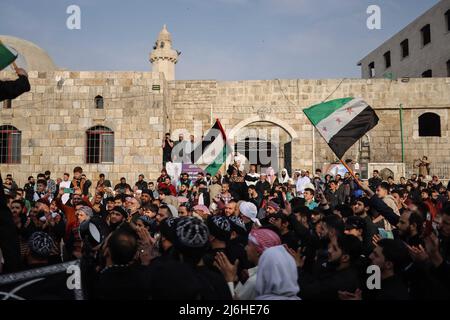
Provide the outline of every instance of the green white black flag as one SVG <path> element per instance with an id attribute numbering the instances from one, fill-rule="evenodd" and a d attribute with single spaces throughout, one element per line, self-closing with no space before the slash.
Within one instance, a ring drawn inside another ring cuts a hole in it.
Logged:
<path id="1" fill-rule="evenodd" d="M 312 106 L 304 111 L 305 114 L 322 136 L 340 160 L 348 149 L 365 134 L 378 124 L 379 119 L 374 110 L 365 102 L 361 99 L 349 97 L 329 101 Z"/>

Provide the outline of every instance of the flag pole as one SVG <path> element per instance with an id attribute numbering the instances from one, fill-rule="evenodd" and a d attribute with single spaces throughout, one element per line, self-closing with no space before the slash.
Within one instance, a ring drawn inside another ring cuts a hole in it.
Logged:
<path id="1" fill-rule="evenodd" d="M 14 69 L 16 73 L 18 73 L 18 69 L 19 69 L 16 63 L 14 62 L 12 62 L 13 69 Z"/>
<path id="2" fill-rule="evenodd" d="M 362 187 L 361 182 L 356 177 L 354 173 L 351 169 L 347 164 L 348 163 L 344 163 L 346 162 L 342 160 L 344 159 L 340 159 L 340 161 L 348 171 L 350 174 L 354 179 L 357 184 L 361 187 Z"/>

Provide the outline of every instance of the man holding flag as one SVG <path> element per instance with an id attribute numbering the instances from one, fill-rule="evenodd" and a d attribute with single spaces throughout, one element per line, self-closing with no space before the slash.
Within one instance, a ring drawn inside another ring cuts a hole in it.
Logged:
<path id="1" fill-rule="evenodd" d="M 30 84 L 28 80 L 28 76 L 26 71 L 22 68 L 18 68 L 14 62 L 18 55 L 14 55 L 0 40 L 0 71 L 2 70 L 11 64 L 13 64 L 15 70 L 18 76 L 17 80 L 5 81 L 0 80 L 0 101 L 8 99 L 14 99 L 26 92 L 30 91 Z"/>

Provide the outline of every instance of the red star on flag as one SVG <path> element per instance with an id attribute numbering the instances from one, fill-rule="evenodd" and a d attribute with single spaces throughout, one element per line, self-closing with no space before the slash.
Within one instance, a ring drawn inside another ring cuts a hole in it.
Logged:
<path id="1" fill-rule="evenodd" d="M 338 124 L 342 124 L 340 123 L 342 122 L 340 118 L 337 118 L 336 121 Z"/>
<path id="2" fill-rule="evenodd" d="M 349 107 L 345 110 L 350 114 L 352 114 L 353 111 L 351 107 Z"/>
<path id="3" fill-rule="evenodd" d="M 327 131 L 327 128 L 325 127 L 324 126 L 322 130 L 325 132 Z"/>

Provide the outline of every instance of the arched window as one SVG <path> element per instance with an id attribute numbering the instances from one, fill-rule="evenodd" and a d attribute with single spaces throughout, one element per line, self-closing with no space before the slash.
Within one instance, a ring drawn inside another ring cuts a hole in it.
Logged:
<path id="1" fill-rule="evenodd" d="M 440 116 L 437 114 L 429 112 L 420 115 L 419 118 L 419 136 L 425 137 L 430 136 L 435 136 L 440 137 L 441 135 L 441 127 Z"/>
<path id="2" fill-rule="evenodd" d="M 110 129 L 106 127 L 102 126 L 96 126 L 87 130 L 86 162 L 89 163 L 110 163 L 114 162 L 114 132 Z"/>
<path id="3" fill-rule="evenodd" d="M 4 125 L 0 127 L 0 163 L 7 164 L 17 164 L 21 162 L 21 132 L 16 128 L 10 125 Z"/>
<path id="4" fill-rule="evenodd" d="M 103 109 L 103 97 L 99 95 L 97 95 L 94 99 L 96 109 Z"/>

